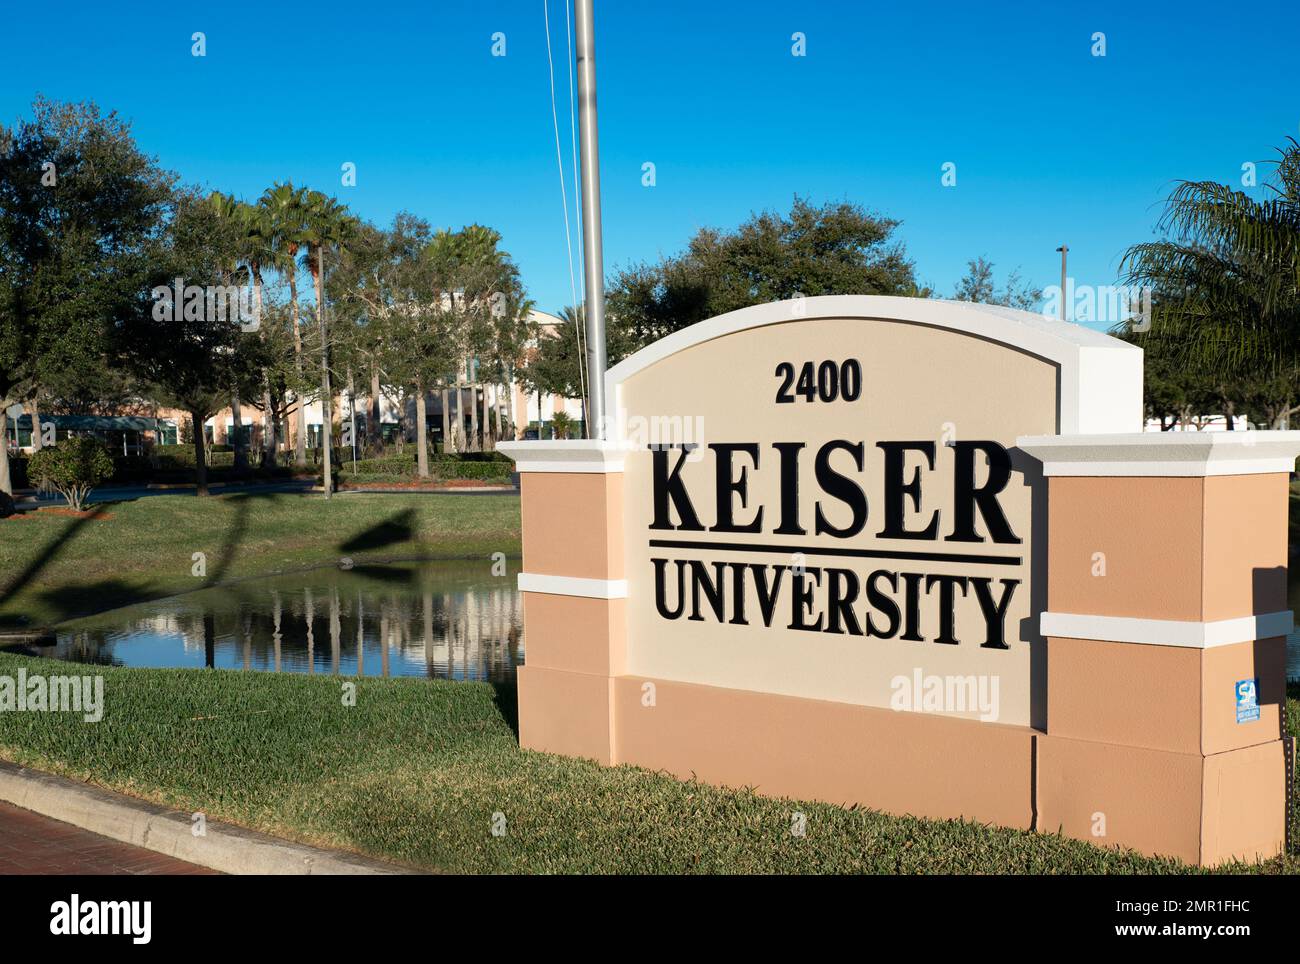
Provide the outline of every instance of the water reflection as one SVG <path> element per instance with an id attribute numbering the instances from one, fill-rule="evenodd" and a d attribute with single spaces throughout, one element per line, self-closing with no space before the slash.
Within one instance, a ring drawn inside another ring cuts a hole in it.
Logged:
<path id="1" fill-rule="evenodd" d="M 1290 633 L 1287 640 L 1286 663 L 1286 674 L 1288 681 L 1300 681 L 1300 627 Z M 1288 571 L 1288 607 L 1294 612 L 1300 612 L 1300 558 L 1292 557 Z"/>
<path id="2" fill-rule="evenodd" d="M 522 609 L 516 589 L 516 571 L 493 577 L 489 561 L 470 561 L 358 567 L 347 572 L 333 569 L 253 580 L 226 587 L 199 591 L 61 625 L 54 645 L 32 649 L 35 655 L 101 664 L 159 667 L 210 667 L 349 675 L 418 676 L 511 682 L 523 658 Z"/>
<path id="3" fill-rule="evenodd" d="M 23 648 L 35 655 L 101 664 L 160 667 L 211 667 L 350 675 L 401 675 L 514 682 L 516 667 L 524 663 L 522 608 L 516 588 L 516 570 L 493 577 L 489 561 L 466 561 L 358 567 L 346 572 L 334 569 L 252 580 L 223 588 L 200 591 L 64 624 L 58 629 L 55 646 Z M 1300 632 L 1299 628 L 1287 638 L 1287 679 L 1300 681 Z M 1290 567 L 1289 605 L 1300 612 L 1300 565 Z"/>

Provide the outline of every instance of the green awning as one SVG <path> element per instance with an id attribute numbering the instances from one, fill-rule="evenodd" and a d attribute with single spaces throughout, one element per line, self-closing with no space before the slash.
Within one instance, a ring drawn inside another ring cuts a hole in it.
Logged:
<path id="1" fill-rule="evenodd" d="M 83 432 L 106 431 L 155 431 L 162 427 L 174 427 L 174 421 L 148 417 L 128 416 L 52 415 L 42 414 L 42 422 L 52 422 L 57 429 Z M 25 414 L 17 419 L 18 428 L 30 429 L 32 416 Z"/>

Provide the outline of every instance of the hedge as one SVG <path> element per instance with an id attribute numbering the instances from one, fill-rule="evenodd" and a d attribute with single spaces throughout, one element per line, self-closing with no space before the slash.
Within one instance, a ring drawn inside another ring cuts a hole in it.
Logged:
<path id="1" fill-rule="evenodd" d="M 431 473 L 445 479 L 473 479 L 499 481 L 508 481 L 513 471 L 513 463 L 508 460 L 501 462 L 495 461 L 479 461 L 454 462 L 440 461 L 431 467 Z"/>
<path id="2" fill-rule="evenodd" d="M 444 478 L 492 479 L 508 479 L 513 470 L 513 460 L 499 452 L 430 454 L 429 461 L 431 474 Z M 404 475 L 416 475 L 417 463 L 413 445 L 401 454 L 393 454 L 356 460 L 356 474 Z M 345 470 L 351 472 L 353 464 L 351 458 L 343 457 L 339 462 Z"/>
<path id="3" fill-rule="evenodd" d="M 378 474 L 409 475 L 415 473 L 415 461 L 401 456 L 387 456 L 379 458 L 359 459 L 355 462 L 356 474 Z M 341 462 L 342 468 L 351 473 L 354 463 L 350 458 L 344 458 Z"/>
<path id="4" fill-rule="evenodd" d="M 156 466 L 147 455 L 113 455 L 114 469 L 113 482 L 191 481 L 194 468 L 194 450 L 191 444 L 155 446 Z M 513 471 L 513 461 L 500 452 L 430 453 L 430 479 L 470 479 L 507 483 Z M 365 481 L 399 481 L 416 477 L 416 455 L 414 445 L 409 445 L 403 453 L 358 460 L 354 476 L 350 457 L 336 458 L 333 464 L 355 480 L 361 482 L 360 475 L 381 477 Z M 207 453 L 209 470 L 233 469 L 234 453 L 229 445 L 208 446 Z M 15 488 L 29 488 L 25 455 L 10 455 L 11 476 Z M 293 474 L 293 465 L 282 456 L 277 471 L 271 475 L 288 477 Z M 259 476 L 260 451 L 251 448 L 248 452 L 250 470 Z M 224 473 L 217 472 L 208 478 L 212 481 Z"/>
<path id="5" fill-rule="evenodd" d="M 157 457 L 157 463 L 160 468 L 193 468 L 195 464 L 195 450 L 191 443 L 181 445 L 157 445 L 154 450 Z M 209 467 L 234 466 L 234 449 L 228 445 L 213 445 L 206 448 L 207 463 Z M 254 460 L 250 449 L 250 461 Z"/>
<path id="6" fill-rule="evenodd" d="M 448 453 L 442 452 L 431 455 L 432 461 L 447 461 L 477 463 L 494 463 L 498 462 L 505 463 L 510 463 L 514 461 L 500 451 L 483 452 Z"/>
<path id="7" fill-rule="evenodd" d="M 339 464 L 340 476 L 347 480 L 357 482 L 383 482 L 410 481 L 418 478 L 415 463 L 403 463 L 397 460 L 372 459 L 358 460 L 354 473 L 350 459 Z M 429 480 L 469 479 L 503 484 L 509 482 L 513 469 L 512 464 L 496 462 L 473 462 L 459 463 L 448 461 L 432 461 L 430 465 Z"/>
<path id="8" fill-rule="evenodd" d="M 448 453 L 436 451 L 431 448 L 428 454 L 429 462 L 502 463 L 512 463 L 513 459 L 498 451 L 483 452 Z M 367 457 L 364 461 L 390 461 L 414 464 L 417 458 L 417 451 L 414 443 L 408 443 L 402 452 L 390 452 L 380 455 Z"/>

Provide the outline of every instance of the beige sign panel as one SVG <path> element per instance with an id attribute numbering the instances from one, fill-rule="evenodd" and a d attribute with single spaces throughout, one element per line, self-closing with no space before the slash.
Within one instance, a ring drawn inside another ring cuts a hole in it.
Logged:
<path id="1" fill-rule="evenodd" d="M 1045 607 L 1045 484 L 1037 462 L 1015 448 L 1016 436 L 1137 429 L 1140 416 L 1141 353 L 1106 336 L 1020 312 L 916 299 L 816 298 L 746 309 L 672 336 L 608 374 L 624 454 L 624 527 L 628 675 L 1012 724 L 1042 726 L 1046 665 L 1037 619 Z"/>

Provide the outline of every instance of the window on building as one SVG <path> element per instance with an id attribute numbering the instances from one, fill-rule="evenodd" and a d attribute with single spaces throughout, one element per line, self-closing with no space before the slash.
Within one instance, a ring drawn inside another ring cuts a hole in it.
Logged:
<path id="1" fill-rule="evenodd" d="M 253 426 L 250 424 L 241 424 L 238 434 L 238 440 L 245 447 L 251 447 L 253 441 L 252 436 Z M 237 442 L 237 436 L 232 421 L 227 421 L 226 426 L 226 430 L 227 444 L 234 446 Z"/>

